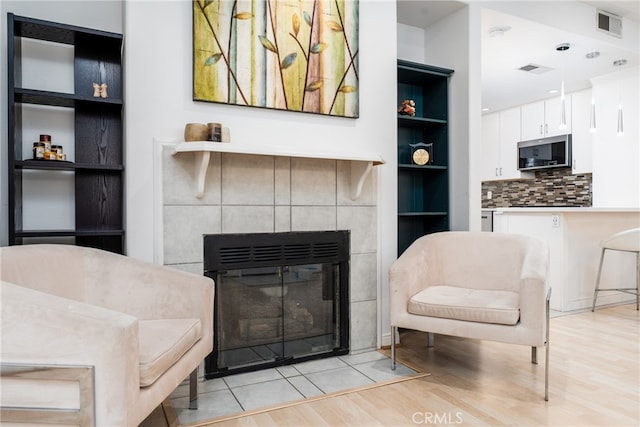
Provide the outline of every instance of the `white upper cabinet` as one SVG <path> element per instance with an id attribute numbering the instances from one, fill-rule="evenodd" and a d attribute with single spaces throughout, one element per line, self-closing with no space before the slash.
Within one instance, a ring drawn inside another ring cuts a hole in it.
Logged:
<path id="1" fill-rule="evenodd" d="M 592 151 L 594 134 L 589 131 L 592 97 L 592 89 L 588 89 L 572 93 L 571 101 L 572 105 L 572 173 L 576 174 L 592 172 Z"/>
<path id="2" fill-rule="evenodd" d="M 494 180 L 499 179 L 500 155 L 499 148 L 500 144 L 499 113 L 493 113 L 482 116 L 482 152 L 483 156 L 482 167 L 482 180 Z"/>
<path id="3" fill-rule="evenodd" d="M 531 173 L 523 173 L 518 170 L 517 144 L 520 139 L 521 131 L 520 108 L 513 108 L 483 116 L 483 136 L 482 140 L 483 144 L 483 180 L 500 180 L 529 178 L 534 175 Z"/>
<path id="4" fill-rule="evenodd" d="M 562 103 L 560 97 L 523 105 L 521 108 L 521 140 L 529 140 L 571 133 L 572 126 L 571 121 L 571 95 L 565 95 L 565 114 L 567 125 L 566 129 L 560 129 L 562 113 Z"/>

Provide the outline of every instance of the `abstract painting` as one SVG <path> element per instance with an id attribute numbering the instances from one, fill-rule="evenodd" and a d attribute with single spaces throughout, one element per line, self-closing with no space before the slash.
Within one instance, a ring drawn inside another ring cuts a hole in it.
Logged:
<path id="1" fill-rule="evenodd" d="M 358 0 L 193 0 L 193 100 L 287 110 L 355 118 L 359 115 L 358 27 L 359 9 Z"/>

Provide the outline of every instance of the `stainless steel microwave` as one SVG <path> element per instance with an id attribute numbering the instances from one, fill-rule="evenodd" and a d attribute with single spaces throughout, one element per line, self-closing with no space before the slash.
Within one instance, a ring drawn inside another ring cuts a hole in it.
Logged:
<path id="1" fill-rule="evenodd" d="M 571 134 L 557 136 L 518 142 L 517 146 L 518 156 L 518 170 L 530 170 L 561 167 L 571 167 L 571 152 L 572 138 Z"/>

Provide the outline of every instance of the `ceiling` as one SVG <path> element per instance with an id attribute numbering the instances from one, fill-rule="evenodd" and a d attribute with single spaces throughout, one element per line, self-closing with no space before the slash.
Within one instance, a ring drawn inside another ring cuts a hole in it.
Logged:
<path id="1" fill-rule="evenodd" d="M 609 36 L 598 39 L 584 37 L 561 29 L 489 9 L 483 8 L 481 12 L 482 84 L 482 106 L 491 112 L 554 96 L 549 90 L 560 90 L 561 80 L 565 80 L 565 91 L 570 92 L 590 87 L 590 78 L 615 72 L 621 69 L 613 66 L 613 60 L 627 59 L 626 68 L 639 64 L 638 51 L 633 52 L 616 46 L 619 39 Z M 467 5 L 461 1 L 398 0 L 397 17 L 399 23 L 424 28 Z M 638 22 L 640 9 L 640 1 L 584 1 L 590 5 Z M 550 69 L 543 73 L 522 72 L 519 68 L 529 64 L 534 64 Z M 496 27 L 511 27 L 502 37 L 490 37 L 490 30 Z M 569 42 L 570 48 L 562 52 L 556 51 L 556 45 Z M 599 51 L 601 56 L 588 60 L 585 55 L 593 51 Z"/>

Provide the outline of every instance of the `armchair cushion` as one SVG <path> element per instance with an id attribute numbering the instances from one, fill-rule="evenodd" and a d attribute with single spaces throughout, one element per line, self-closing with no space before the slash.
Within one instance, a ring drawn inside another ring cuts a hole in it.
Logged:
<path id="1" fill-rule="evenodd" d="M 511 291 L 473 289 L 441 285 L 429 287 L 412 296 L 408 303 L 408 312 L 416 315 L 429 316 L 475 322 L 515 325 L 518 321 L 520 316 L 519 305 L 519 294 Z"/>
<path id="2" fill-rule="evenodd" d="M 145 387 L 152 384 L 190 349 L 202 337 L 202 329 L 200 319 L 160 319 L 158 320 L 139 320 L 139 355 L 140 377 L 140 386 Z"/>

